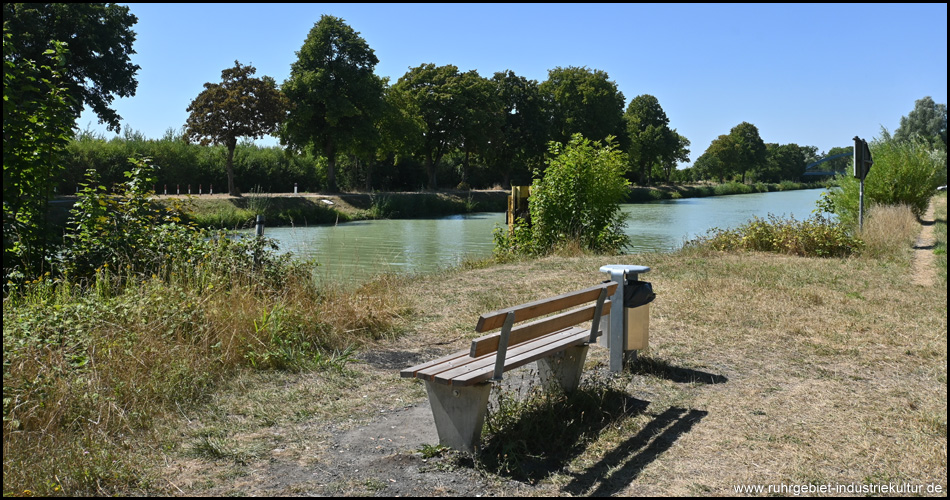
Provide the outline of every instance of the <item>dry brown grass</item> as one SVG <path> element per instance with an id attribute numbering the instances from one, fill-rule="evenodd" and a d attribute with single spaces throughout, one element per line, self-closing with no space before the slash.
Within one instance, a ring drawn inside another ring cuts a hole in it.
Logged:
<path id="1" fill-rule="evenodd" d="M 945 282 L 938 279 L 933 287 L 911 286 L 911 253 L 902 239 L 888 240 L 899 249 L 880 259 L 868 255 L 844 259 L 808 258 L 756 253 L 728 254 L 698 248 L 676 253 L 613 257 L 565 254 L 498 265 L 468 263 L 464 269 L 427 276 L 385 276 L 359 289 L 323 289 L 319 298 L 295 286 L 281 296 L 233 291 L 208 295 L 200 309 L 209 315 L 207 335 L 236 361 L 243 356 L 240 346 L 254 341 L 254 319 L 284 303 L 284 324 L 306 324 L 328 341 L 326 347 L 361 343 L 364 354 L 393 353 L 429 358 L 468 346 L 481 313 L 573 290 L 607 278 L 597 270 L 603 264 L 639 264 L 653 268 L 641 277 L 652 282 L 658 298 L 651 306 L 650 348 L 636 366 L 609 382 L 635 403 L 629 411 L 562 464 L 538 476 L 531 492 L 540 495 L 736 495 L 735 485 L 887 484 L 947 485 L 947 323 Z M 175 406 L 148 431 L 97 433 L 95 426 L 70 435 L 24 434 L 33 450 L 55 447 L 63 456 L 20 461 L 51 481 L 64 481 L 56 472 L 66 460 L 74 470 L 98 473 L 112 467 L 116 482 L 127 484 L 130 492 L 203 493 L 220 484 L 241 484 L 240 476 L 259 464 L 290 462 L 332 469 L 335 450 L 327 449 L 332 432 L 370 421 L 381 405 L 427 404 L 421 384 L 399 378 L 398 370 L 353 360 L 345 370 L 255 371 L 240 369 L 189 405 Z M 157 368 L 189 358 L 186 354 L 148 341 L 141 345 L 151 354 L 118 365 L 129 371 L 142 362 Z M 592 348 L 588 364 L 588 382 L 602 376 L 608 355 L 604 349 Z M 4 422 L 5 492 L 8 484 L 8 427 Z M 88 395 L 94 387 L 76 386 L 74 396 Z M 152 316 L 128 324 L 160 324 Z M 343 494 L 365 490 L 342 488 L 328 493 Z M 82 453 L 91 449 L 100 451 L 93 458 Z M 96 492 L 94 484 L 81 491 Z"/>
<path id="2" fill-rule="evenodd" d="M 642 277 L 652 282 L 658 296 L 651 309 L 651 346 L 645 362 L 714 376 L 723 383 L 677 381 L 648 369 L 625 375 L 627 393 L 647 404 L 647 411 L 629 416 L 617 429 L 608 429 L 567 465 L 571 473 L 553 473 L 539 484 L 540 494 L 590 494 L 733 495 L 737 484 L 887 484 L 946 485 L 946 288 L 912 287 L 908 252 L 899 251 L 894 258 L 819 259 L 763 254 L 727 254 L 698 250 L 690 252 L 619 257 L 555 257 L 457 273 L 446 288 L 426 280 L 415 281 L 406 293 L 427 316 L 411 342 L 398 342 L 409 350 L 421 338 L 426 345 L 444 345 L 446 350 L 463 348 L 479 313 L 563 292 L 604 279 L 597 270 L 603 263 L 648 265 L 654 270 Z M 624 447 L 632 437 L 679 408 L 702 417 L 684 433 L 668 437 L 676 441 L 660 456 L 651 458 L 649 450 Z M 572 479 L 598 468 L 632 471 L 632 477 L 616 477 L 605 472 L 599 480 L 586 483 Z M 593 349 L 589 367 L 604 367 L 606 352 Z M 888 241 L 907 249 L 906 236 Z"/>
<path id="3" fill-rule="evenodd" d="M 862 253 L 870 258 L 886 258 L 894 254 L 894 249 L 899 248 L 908 253 L 921 229 L 920 223 L 909 205 L 874 205 L 868 208 L 867 219 L 859 236 L 866 243 Z"/>
<path id="4" fill-rule="evenodd" d="M 405 305 L 385 279 L 356 289 L 316 285 L 306 274 L 288 273 L 282 286 L 275 287 L 234 276 L 199 271 L 174 277 L 172 283 L 154 279 L 138 283 L 101 277 L 97 287 L 87 290 L 48 283 L 32 284 L 22 296 L 7 298 L 4 305 L 4 492 L 10 494 L 105 494 L 116 491 L 147 490 L 150 477 L 141 465 L 150 459 L 136 448 L 153 449 L 149 430 L 156 422 L 208 401 L 226 379 L 250 369 L 292 372 L 342 368 L 348 361 L 347 349 L 397 335 Z"/>

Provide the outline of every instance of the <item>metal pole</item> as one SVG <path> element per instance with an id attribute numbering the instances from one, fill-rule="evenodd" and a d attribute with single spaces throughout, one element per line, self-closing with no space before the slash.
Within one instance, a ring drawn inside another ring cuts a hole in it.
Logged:
<path id="1" fill-rule="evenodd" d="M 263 236 L 264 232 L 264 216 L 259 214 L 256 218 L 256 235 L 259 236 Z"/>
<path id="2" fill-rule="evenodd" d="M 496 361 L 492 381 L 501 381 L 504 368 L 504 364 L 511 331 L 515 318 L 515 313 L 510 311 L 507 315 L 500 333 L 499 345 L 496 354 Z"/>
<path id="3" fill-rule="evenodd" d="M 864 180 L 863 176 L 860 180 L 859 189 L 859 231 L 863 231 L 863 218 L 864 196 Z"/>

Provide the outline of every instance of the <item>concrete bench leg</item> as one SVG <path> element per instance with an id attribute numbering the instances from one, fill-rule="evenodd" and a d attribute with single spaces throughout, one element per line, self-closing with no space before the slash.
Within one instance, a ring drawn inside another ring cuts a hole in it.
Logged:
<path id="1" fill-rule="evenodd" d="M 462 451 L 473 453 L 478 445 L 482 429 L 487 412 L 487 405 L 491 388 L 490 382 L 467 387 L 455 387 L 433 382 L 426 381 L 426 386 L 439 438 L 440 444 Z"/>
<path id="2" fill-rule="evenodd" d="M 544 386 L 548 390 L 561 389 L 565 392 L 573 392 L 578 387 L 589 347 L 585 345 L 569 348 L 556 354 L 537 361 L 540 378 Z"/>

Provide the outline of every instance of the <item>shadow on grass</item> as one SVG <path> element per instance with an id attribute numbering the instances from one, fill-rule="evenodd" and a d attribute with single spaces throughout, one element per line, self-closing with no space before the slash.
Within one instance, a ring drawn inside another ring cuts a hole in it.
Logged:
<path id="1" fill-rule="evenodd" d="M 489 432 L 476 458 L 478 466 L 505 477 L 532 484 L 560 470 L 586 449 L 589 443 L 595 441 L 600 434 L 620 420 L 635 416 L 644 412 L 649 403 L 632 397 L 620 390 L 596 386 L 579 389 L 571 394 L 536 392 L 520 403 L 517 396 L 500 394 L 497 407 L 491 409 L 487 421 Z"/>
<path id="2" fill-rule="evenodd" d="M 637 360 L 629 363 L 626 370 L 633 374 L 658 377 L 666 379 L 678 383 L 688 383 L 719 384 L 727 382 L 729 380 L 724 376 L 692 369 L 674 366 L 663 360 L 644 356 L 639 356 Z"/>
<path id="3" fill-rule="evenodd" d="M 538 392 L 519 403 L 502 395 L 497 407 L 489 416 L 489 434 L 476 458 L 479 466 L 504 477 L 533 484 L 555 473 L 561 472 L 607 430 L 621 421 L 644 413 L 650 403 L 633 397 L 617 388 L 584 387 L 569 395 Z M 649 465 L 709 412 L 672 407 L 658 415 L 636 434 L 607 453 L 602 460 L 584 472 L 575 475 L 563 491 L 575 495 L 613 495 L 623 490 Z"/>
<path id="4" fill-rule="evenodd" d="M 482 447 L 476 456 L 459 457 L 461 466 L 472 466 L 515 480 L 533 484 L 556 473 L 565 473 L 566 467 L 582 454 L 606 432 L 621 426 L 622 422 L 645 413 L 650 403 L 633 397 L 612 378 L 593 377 L 587 380 L 574 393 L 549 392 L 535 386 L 522 387 L 516 391 L 498 389 L 490 405 Z M 705 411 L 672 407 L 660 413 L 637 433 L 606 454 L 602 460 L 583 473 L 576 474 L 563 491 L 575 495 L 612 495 L 622 490 L 677 440 L 709 413 Z M 696 370 L 671 366 L 665 361 L 643 357 L 629 369 L 635 373 L 666 378 L 675 382 L 719 384 L 727 381 L 726 377 Z"/>
<path id="5" fill-rule="evenodd" d="M 644 427 L 641 431 L 606 454 L 602 460 L 582 473 L 576 474 L 569 484 L 562 490 L 573 495 L 598 496 L 611 496 L 620 492 L 635 480 L 646 467 L 671 447 L 679 437 L 690 431 L 692 427 L 709 413 L 705 411 L 671 407 L 662 413 Z"/>

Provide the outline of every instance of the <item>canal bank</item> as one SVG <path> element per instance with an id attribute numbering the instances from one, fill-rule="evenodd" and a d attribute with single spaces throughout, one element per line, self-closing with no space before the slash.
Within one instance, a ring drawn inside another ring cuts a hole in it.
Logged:
<path id="1" fill-rule="evenodd" d="M 306 193 L 248 194 L 238 198 L 221 194 L 158 195 L 160 202 L 168 204 L 179 199 L 185 211 L 201 226 L 234 229 L 251 228 L 257 215 L 264 214 L 268 227 L 321 225 L 364 220 L 425 218 L 484 212 L 506 212 L 509 190 L 448 190 L 436 192 L 349 193 L 333 194 Z M 822 188 L 822 183 L 798 183 L 786 182 L 775 184 L 760 183 L 746 184 L 733 182 L 722 184 L 668 185 L 645 187 L 631 187 L 627 202 L 632 204 L 659 201 Z"/>

